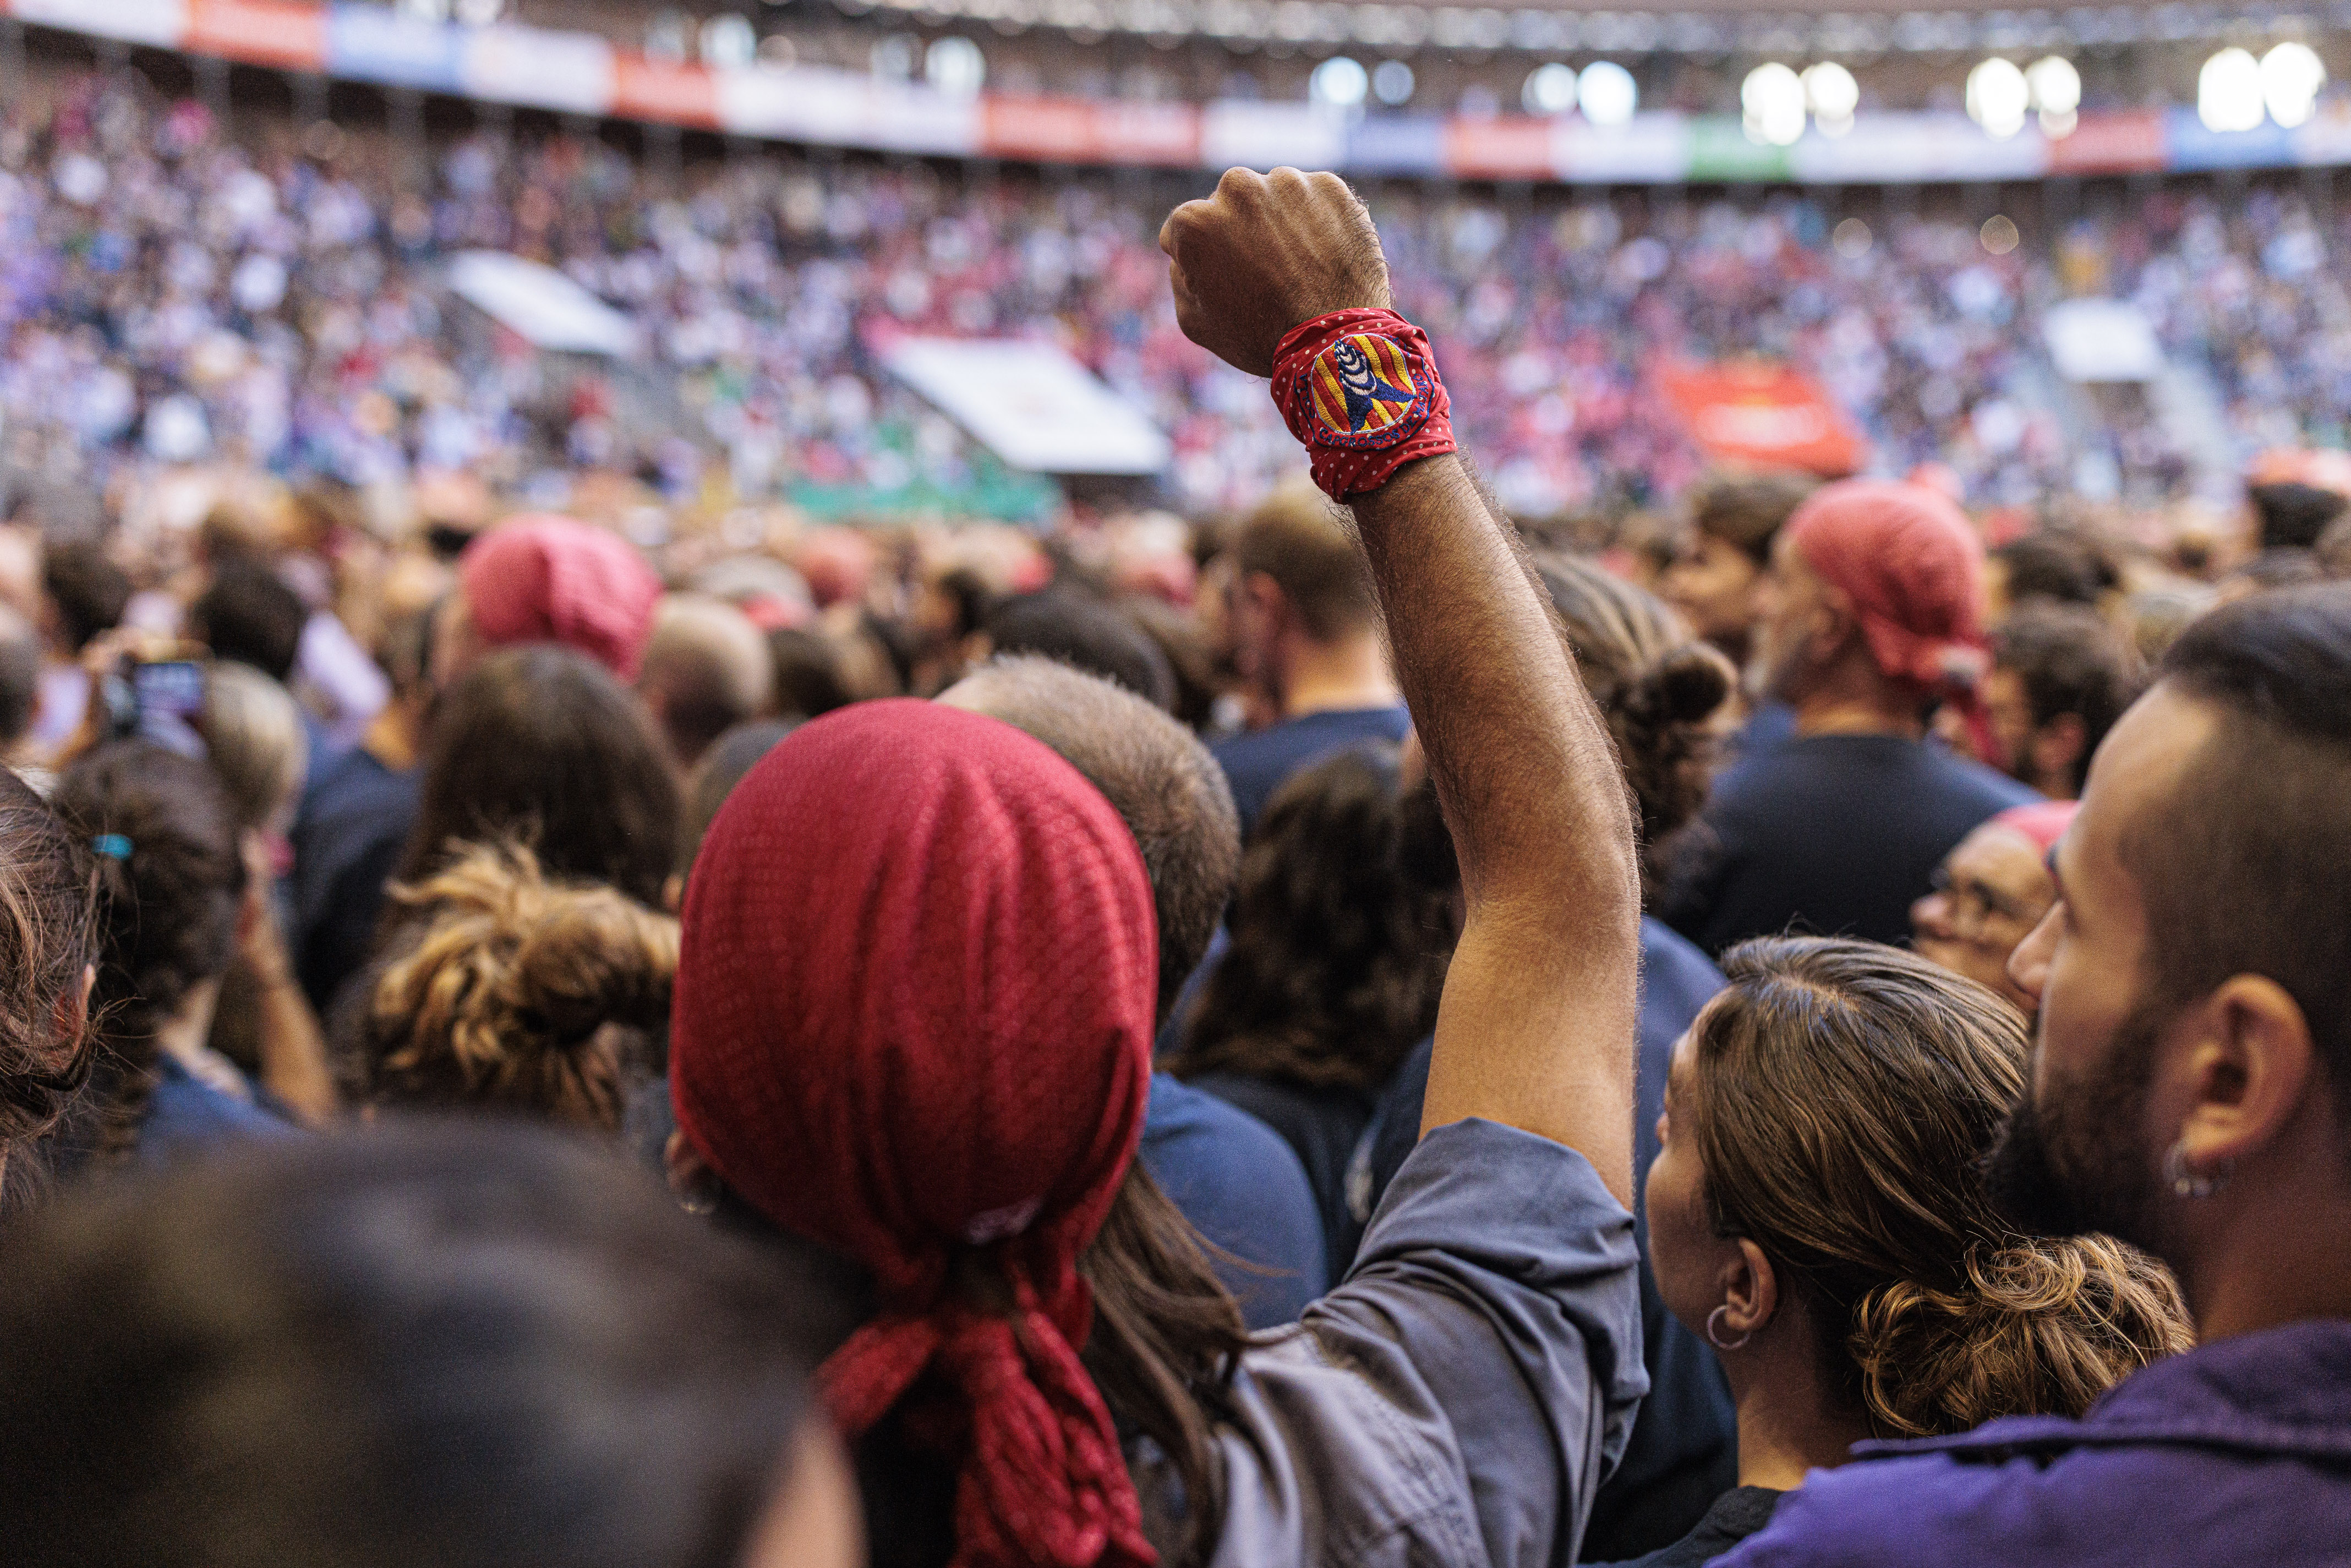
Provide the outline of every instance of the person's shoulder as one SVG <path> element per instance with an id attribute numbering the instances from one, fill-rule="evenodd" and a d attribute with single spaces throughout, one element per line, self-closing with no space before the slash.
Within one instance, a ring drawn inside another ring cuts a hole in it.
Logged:
<path id="1" fill-rule="evenodd" d="M 1944 1454 L 1854 1464 L 1809 1475 L 1802 1488 L 1783 1498 L 1771 1522 L 1719 1562 L 1726 1568 L 1854 1568 L 2015 1561 L 2003 1493 L 2009 1484 L 2001 1470 L 1959 1462 Z"/>
<path id="2" fill-rule="evenodd" d="M 1953 792 L 1964 792 L 1990 806 L 1993 811 L 2040 802 L 2044 798 L 2029 785 L 1976 760 L 1959 755 L 1938 742 L 1928 742 L 1923 749 L 1934 772 Z"/>
<path id="3" fill-rule="evenodd" d="M 1201 1161 L 1205 1167 L 1249 1168 L 1248 1161 L 1296 1162 L 1287 1145 L 1268 1124 L 1221 1096 L 1159 1071 L 1153 1077 L 1143 1137 L 1144 1150 L 1155 1157 Z"/>
<path id="4" fill-rule="evenodd" d="M 161 1062 L 156 1084 L 140 1135 L 139 1153 L 149 1159 L 168 1158 L 225 1142 L 278 1139 L 295 1134 L 294 1125 L 250 1099 L 228 1092 L 194 1074 L 167 1053 Z"/>
<path id="5" fill-rule="evenodd" d="M 1718 967 L 1700 947 L 1655 916 L 1644 915 L 1640 926 L 1640 946 L 1645 984 L 1677 993 L 1710 997 L 1728 984 Z"/>
<path id="6" fill-rule="evenodd" d="M 1925 1452 L 1865 1460 L 1813 1475 L 1782 1502 L 1771 1524 L 1719 1562 L 1723 1568 L 1929 1568 L 1997 1563 L 2025 1568 L 2153 1560 L 2163 1553 L 2147 1550 L 2161 1531 L 2149 1527 L 2148 1509 L 2160 1506 L 2142 1469 L 2147 1455 L 2127 1448 L 2083 1448 L 2052 1454 L 1998 1451 Z"/>

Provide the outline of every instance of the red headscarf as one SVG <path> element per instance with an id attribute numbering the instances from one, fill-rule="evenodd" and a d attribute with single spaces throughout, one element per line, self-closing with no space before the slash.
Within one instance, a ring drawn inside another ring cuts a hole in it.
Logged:
<path id="1" fill-rule="evenodd" d="M 1815 573 L 1853 601 L 1874 659 L 1883 674 L 1930 691 L 1970 697 L 1989 662 L 1980 617 L 1984 550 L 1963 514 L 1949 498 L 1917 484 L 1849 479 L 1823 486 L 1802 505 L 1786 524 L 1794 547 Z"/>
<path id="2" fill-rule="evenodd" d="M 528 643 L 558 643 L 597 660 L 625 682 L 634 682 L 650 636 L 663 584 L 635 548 L 609 530 L 556 516 L 536 516 L 508 520 L 472 541 L 460 560 L 465 596 L 479 635 L 492 647 Z"/>
<path id="3" fill-rule="evenodd" d="M 1127 1568 L 1155 1561 L 1108 1410 L 1076 1354 L 1088 1332 L 1092 1299 L 1075 1260 L 1102 1226 L 1137 1147 L 1148 1093 L 1157 942 L 1150 888 L 1134 838 L 1104 799 L 1057 753 L 1005 724 L 919 701 L 857 705 L 803 727 L 766 756 L 727 799 L 699 853 L 687 900 L 674 1007 L 673 1095 L 680 1130 L 733 1191 L 779 1225 L 855 1259 L 873 1273 L 879 1313 L 827 1361 L 822 1380 L 836 1419 L 853 1437 L 893 1410 L 926 1370 L 951 1392 L 908 1427 L 953 1444 L 963 1462 L 956 1505 L 958 1568 Z M 951 1287 L 952 1260 L 977 1253 L 991 1259 L 1015 1301 L 1008 1317 L 975 1311 Z"/>

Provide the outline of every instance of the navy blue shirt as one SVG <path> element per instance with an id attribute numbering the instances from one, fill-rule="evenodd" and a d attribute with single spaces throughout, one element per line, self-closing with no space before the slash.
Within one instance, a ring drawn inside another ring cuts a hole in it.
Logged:
<path id="1" fill-rule="evenodd" d="M 1353 1259 L 1363 1226 L 1350 1218 L 1346 1182 L 1350 1161 L 1377 1106 L 1376 1094 L 1344 1087 L 1310 1087 L 1228 1071 L 1202 1073 L 1189 1080 L 1192 1086 L 1226 1102 L 1279 1134 L 1302 1169 L 1323 1239 L 1329 1279 L 1343 1278 Z"/>
<path id="2" fill-rule="evenodd" d="M 1719 954 L 1740 940 L 1793 930 L 1896 944 L 1908 937 L 1910 904 L 1928 892 L 1932 874 L 1950 850 L 1975 827 L 2001 810 L 2041 799 L 2031 788 L 1955 755 L 1938 744 L 1892 736 L 1848 734 L 1795 737 L 1744 758 L 1719 779 L 1661 912 L 1668 924 L 1709 954 Z"/>
<path id="3" fill-rule="evenodd" d="M 295 856 L 291 883 L 293 916 L 288 940 L 297 976 L 315 1009 L 326 1014 L 340 986 L 366 965 L 375 939 L 387 883 L 397 868 L 420 806 L 417 770 L 394 771 L 361 747 L 339 757 L 307 787 L 290 838 Z"/>
<path id="4" fill-rule="evenodd" d="M 1211 1265 L 1239 1301 L 1249 1328 L 1257 1330 L 1291 1323 L 1327 1287 L 1322 1228 L 1305 1172 L 1290 1146 L 1272 1129 L 1217 1097 L 1159 1072 L 1153 1079 L 1140 1155 L 1155 1180 L 1196 1229 L 1231 1259 L 1210 1255 Z"/>
<path id="5" fill-rule="evenodd" d="M 1736 1411 L 1713 1354 L 1666 1311 L 1647 1262 L 1645 1213 L 1636 1206 L 1635 1219 L 1643 1248 L 1639 1279 L 1649 1393 L 1621 1463 L 1595 1501 L 1583 1555 L 1593 1560 L 1635 1556 L 1680 1540 L 1703 1520 L 1711 1505 L 1736 1479 Z M 1636 1186 L 1643 1185 L 1660 1147 L 1656 1134 L 1673 1046 L 1726 980 L 1706 956 L 1654 918 L 1641 925 L 1642 975 L 1637 1029 L 1635 1125 Z M 1434 1042 L 1426 1042 L 1399 1068 L 1349 1171 L 1353 1212 L 1367 1219 L 1417 1144 Z"/>
<path id="6" fill-rule="evenodd" d="M 1246 840 L 1270 798 L 1292 776 L 1335 752 L 1367 740 L 1400 744 L 1412 728 L 1408 709 L 1401 706 L 1313 713 L 1228 739 L 1211 748 L 1230 783 L 1243 836 Z"/>

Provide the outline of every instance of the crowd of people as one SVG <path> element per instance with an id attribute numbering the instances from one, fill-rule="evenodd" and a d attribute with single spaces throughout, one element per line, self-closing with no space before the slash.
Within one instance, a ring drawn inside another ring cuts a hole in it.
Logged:
<path id="1" fill-rule="evenodd" d="M 2241 527 L 2159 547 L 2063 517 L 1987 548 L 1952 426 L 1917 427 L 1962 483 L 1695 471 L 1657 528 L 1601 550 L 1511 521 L 1510 432 L 1553 395 L 1520 367 L 1542 322 L 1673 340 L 1667 277 L 1723 331 L 1835 330 L 1834 267 L 1768 295 L 1758 224 L 1800 246 L 1802 214 L 1696 223 L 1687 242 L 1492 229 L 1480 282 L 1447 296 L 1423 223 L 1380 228 L 1334 177 L 1238 172 L 1166 221 L 1162 256 L 1080 224 L 1056 262 L 1031 231 L 991 308 L 1046 310 L 1083 278 L 1130 293 L 1135 364 L 1181 361 L 1259 400 L 1279 335 L 1335 309 L 1397 308 L 1430 326 L 1462 441 L 1347 497 L 1280 488 L 1221 523 L 1128 515 L 1057 535 L 795 525 L 682 538 L 547 509 L 541 472 L 473 456 L 473 489 L 388 520 L 343 483 L 273 478 L 262 446 L 183 523 L 17 512 L 0 540 L 0 1456 L 18 1549 L 37 1563 L 1096 1565 L 2321 1562 L 2342 1559 L 2350 1166 L 2351 499 L 2322 461 L 2252 475 Z M 79 209 L 154 225 L 115 267 L 78 242 L 16 261 L 100 319 L 64 335 L 21 317 L 16 342 L 162 355 L 212 298 L 193 260 L 215 206 L 175 207 L 135 94 L 116 83 L 84 106 L 134 125 Z M 346 420 L 423 335 L 365 292 L 303 294 L 276 336 L 298 407 Z M 646 217 L 698 279 L 618 248 L 678 331 L 772 282 L 778 231 L 736 232 Z M 901 173 L 833 188 L 832 242 L 937 287 L 960 232 Z M 515 202 L 478 142 L 484 183 L 415 208 L 418 246 L 611 232 L 622 207 Z M 293 162 L 311 198 L 255 220 L 330 274 L 381 252 L 360 188 Z M 755 348 L 848 355 L 859 323 L 807 295 Z M 24 162 L 78 155 L 53 128 L 16 143 L 16 222 L 77 225 Z M 391 400 L 381 453 L 498 392 L 460 377 L 444 402 Z M 1894 288 L 1868 298 L 2002 350 L 2014 327 Z M 268 177 L 174 110 L 223 192 Z M 301 336 L 345 308 L 360 336 L 329 366 Z M 862 287 L 836 263 L 807 263 L 799 287 Z"/>
<path id="2" fill-rule="evenodd" d="M 8 465 L 23 483 L 94 496 L 120 475 L 218 459 L 365 486 L 466 473 L 562 507 L 588 472 L 648 479 L 673 510 L 717 493 L 753 503 L 788 494 L 816 508 L 1051 517 L 1053 503 L 883 370 L 888 345 L 906 334 L 1042 339 L 1065 347 L 1169 434 L 1175 451 L 1159 498 L 1186 512 L 1251 506 L 1297 466 L 1285 434 L 1245 380 L 1182 339 L 1159 284 L 1155 215 L 1183 191 L 1180 176 L 1019 175 L 750 153 L 685 174 L 591 137 L 493 131 L 413 144 L 376 130 L 248 118 L 233 127 L 127 73 L 31 78 L 0 135 L 0 221 L 11 239 L 0 383 Z M 1399 185 L 1373 198 L 1404 298 L 1454 362 L 1476 373 L 1458 412 L 1502 503 L 1521 517 L 1620 514 L 1677 496 L 1702 465 L 1686 420 L 1656 390 L 1659 363 L 1758 358 L 1802 365 L 1850 414 L 1886 472 L 1939 463 L 1972 505 L 2031 509 L 2079 493 L 2155 517 L 2197 493 L 2194 444 L 2131 388 L 2095 400 L 2089 424 L 2065 418 L 2041 364 L 2040 313 L 2071 296 L 2117 296 L 2141 307 L 2170 356 L 2213 376 L 2240 449 L 2339 445 L 2346 301 L 2330 256 L 2340 221 L 2297 194 L 2171 191 L 1996 256 L 1970 218 L 1870 212 L 1866 223 L 1807 195 L 1746 203 L 1480 198 Z M 643 397 L 631 372 L 561 373 L 507 337 L 477 330 L 447 286 L 447 260 L 478 247 L 554 265 L 634 320 L 667 393 Z"/>

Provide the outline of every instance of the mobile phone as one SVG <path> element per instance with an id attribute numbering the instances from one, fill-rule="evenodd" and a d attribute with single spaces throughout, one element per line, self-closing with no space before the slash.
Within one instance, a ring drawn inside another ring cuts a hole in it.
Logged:
<path id="1" fill-rule="evenodd" d="M 191 724 L 200 716 L 204 707 L 205 683 L 203 666 L 192 661 L 161 661 L 137 664 L 131 672 L 133 703 L 139 716 L 164 716 Z"/>

